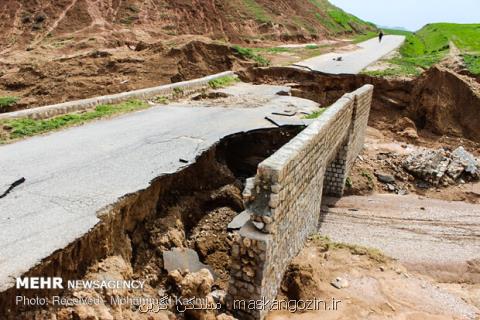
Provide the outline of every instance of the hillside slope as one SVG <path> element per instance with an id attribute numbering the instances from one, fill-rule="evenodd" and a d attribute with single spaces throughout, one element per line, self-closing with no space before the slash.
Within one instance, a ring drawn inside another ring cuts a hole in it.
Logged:
<path id="1" fill-rule="evenodd" d="M 371 32 L 374 27 L 332 5 L 326 0 L 78 0 L 0 0 L 0 112 L 4 112 L 112 93 L 120 92 L 194 78 L 222 71 L 238 69 L 249 63 L 250 57 L 231 47 L 231 43 L 268 47 L 280 42 L 299 42 Z"/>
<path id="2" fill-rule="evenodd" d="M 2 0 L 0 6 L 0 47 L 21 46 L 34 46 L 41 43 L 50 42 L 54 38 L 68 37 L 69 41 L 76 39 L 106 38 L 105 42 L 113 46 L 119 41 L 151 40 L 165 39 L 184 34 L 194 34 L 231 42 L 248 42 L 255 39 L 293 40 L 322 38 L 332 35 L 344 33 L 360 33 L 375 29 L 372 25 L 342 11 L 325 0 L 228 0 L 63 0 L 53 1 L 43 0 Z"/>

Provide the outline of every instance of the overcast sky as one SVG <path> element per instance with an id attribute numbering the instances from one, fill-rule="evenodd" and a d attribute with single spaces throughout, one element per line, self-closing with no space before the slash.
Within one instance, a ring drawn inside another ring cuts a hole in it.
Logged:
<path id="1" fill-rule="evenodd" d="M 377 0 L 330 0 L 331 3 L 363 19 L 377 24 L 383 26 L 389 26 L 394 27 L 398 26 L 406 28 L 413 31 L 420 29 L 423 25 L 433 22 L 480 23 L 480 0 L 399 0 L 395 1 Z"/>

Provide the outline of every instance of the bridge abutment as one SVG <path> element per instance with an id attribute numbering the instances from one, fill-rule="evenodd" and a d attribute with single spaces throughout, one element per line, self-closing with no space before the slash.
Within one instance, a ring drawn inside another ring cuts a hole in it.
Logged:
<path id="1" fill-rule="evenodd" d="M 232 250 L 232 269 L 227 303 L 230 310 L 243 319 L 263 319 L 270 309 L 275 306 L 273 302 L 276 297 L 284 274 L 291 260 L 303 247 L 308 237 L 317 231 L 321 210 L 321 200 L 324 193 L 337 196 L 342 196 L 347 175 L 363 145 L 372 98 L 373 86 L 367 84 L 354 92 L 346 94 L 326 110 L 324 114 L 288 143 L 271 156 L 259 164 L 254 186 L 252 201 L 247 207 L 251 214 L 251 220 L 245 224 L 237 235 Z"/>

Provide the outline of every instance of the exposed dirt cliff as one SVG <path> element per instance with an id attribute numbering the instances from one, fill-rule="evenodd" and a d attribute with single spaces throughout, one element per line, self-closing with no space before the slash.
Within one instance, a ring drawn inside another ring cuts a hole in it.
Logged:
<path id="1" fill-rule="evenodd" d="M 5 0 L 0 3 L 0 47 L 35 46 L 63 36 L 77 40 L 91 41 L 89 37 L 100 38 L 111 46 L 115 46 L 124 41 L 151 40 L 165 39 L 184 34 L 202 35 L 221 40 L 247 42 L 254 39 L 280 39 L 284 40 L 314 38 L 322 38 L 329 35 L 345 33 L 354 33 L 375 29 L 372 25 L 348 14 L 324 0 L 297 0 L 293 1 L 253 0 L 233 0 L 229 1 L 211 0 L 63 0 L 56 1 L 38 0 L 33 1 L 19 0 Z"/>

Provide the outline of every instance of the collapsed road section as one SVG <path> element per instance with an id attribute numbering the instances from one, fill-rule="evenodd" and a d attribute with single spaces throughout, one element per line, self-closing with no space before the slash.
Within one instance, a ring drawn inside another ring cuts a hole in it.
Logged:
<path id="1" fill-rule="evenodd" d="M 107 121 L 103 121 L 0 147 L 0 184 L 4 186 L 23 176 L 26 180 L 0 201 L 0 222 L 2 230 L 0 237 L 0 309 L 2 318 L 35 318 L 37 311 L 72 316 L 82 319 L 85 312 L 63 306 L 15 305 L 15 296 L 48 296 L 52 294 L 77 297 L 79 292 L 60 290 L 22 290 L 15 287 L 15 278 L 23 276 L 60 277 L 65 280 L 109 276 L 121 274 L 123 280 L 131 278 L 146 280 L 148 288 L 141 294 L 158 296 L 158 289 L 171 294 L 175 290 L 169 282 L 174 276 L 166 273 L 164 252 L 177 248 L 189 248 L 196 251 L 202 263 L 206 263 L 215 275 L 213 286 L 226 292 L 229 286 L 232 248 L 235 235 L 227 232 L 227 224 L 246 207 L 241 192 L 249 178 L 255 175 L 258 164 L 273 154 L 300 132 L 310 122 L 303 119 L 305 115 L 318 110 L 319 104 L 311 100 L 291 96 L 289 86 L 252 85 L 241 83 L 221 91 L 232 98 L 228 104 L 219 105 L 207 100 L 160 106 Z M 349 146 L 346 132 L 355 132 L 355 95 L 347 96 L 342 101 L 349 100 L 348 107 L 340 110 L 344 122 L 338 123 L 339 136 L 326 145 L 333 155 L 342 154 L 339 149 Z M 126 316 L 127 311 L 110 306 L 105 302 L 103 311 L 116 317 L 123 311 L 123 318 L 142 319 L 134 310 L 128 309 L 131 314 Z M 331 192 L 341 192 L 342 177 L 337 179 L 335 164 L 331 169 Z M 325 116 L 336 117 L 339 108 L 335 107 Z M 361 132 L 369 112 L 362 113 Z M 371 99 L 371 87 L 362 88 Z M 321 117 L 312 128 L 316 128 L 325 117 Z M 361 147 L 361 134 L 355 148 Z M 322 194 L 320 190 L 315 201 L 320 201 Z M 334 162 L 341 166 L 343 159 Z M 176 275 L 184 280 L 189 276 Z"/>

